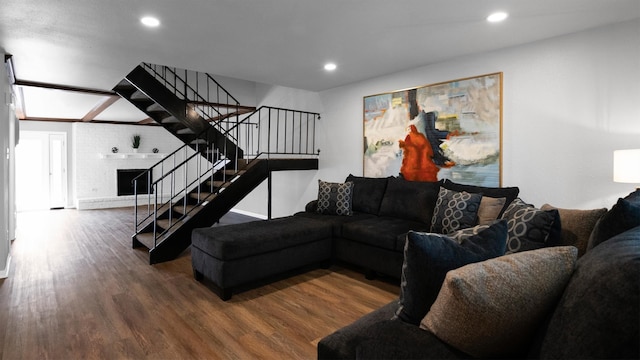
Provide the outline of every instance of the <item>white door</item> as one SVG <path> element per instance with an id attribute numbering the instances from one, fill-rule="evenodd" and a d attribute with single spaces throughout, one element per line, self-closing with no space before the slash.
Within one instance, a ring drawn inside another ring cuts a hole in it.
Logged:
<path id="1" fill-rule="evenodd" d="M 67 202 L 67 176 L 66 145 L 66 134 L 49 134 L 49 208 L 64 208 Z"/>
<path id="2" fill-rule="evenodd" d="M 28 131 L 21 131 L 19 143 L 16 147 L 16 202 L 18 211 L 50 209 L 65 207 L 67 200 L 67 179 L 66 134 Z"/>

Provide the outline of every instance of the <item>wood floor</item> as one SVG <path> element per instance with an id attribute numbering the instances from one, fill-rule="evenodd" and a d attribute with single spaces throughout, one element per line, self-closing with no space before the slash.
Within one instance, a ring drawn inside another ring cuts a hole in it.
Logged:
<path id="1" fill-rule="evenodd" d="M 146 251 L 131 249 L 132 209 L 60 210 L 19 213 L 18 218 L 18 235 L 11 247 L 12 263 L 9 278 L 0 281 L 0 359 L 316 359 L 316 344 L 321 338 L 397 297 L 399 286 L 381 281 L 369 281 L 360 273 L 338 266 L 310 271 L 236 294 L 227 302 L 222 302 L 210 289 L 193 279 L 189 249 L 175 261 L 149 266 Z"/>

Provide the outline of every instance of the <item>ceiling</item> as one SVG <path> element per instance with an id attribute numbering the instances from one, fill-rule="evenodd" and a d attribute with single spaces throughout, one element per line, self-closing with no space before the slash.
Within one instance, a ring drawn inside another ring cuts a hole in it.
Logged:
<path id="1" fill-rule="evenodd" d="M 367 79 L 461 56 L 504 48 L 640 17 L 640 0 L 280 0 L 55 0 L 1 0 L 0 5 L 0 50 L 11 55 L 16 79 L 35 86 L 22 86 L 23 118 L 120 122 L 145 122 L 146 116 L 123 100 L 116 101 L 107 94 L 45 89 L 47 84 L 62 85 L 67 87 L 108 91 L 140 62 L 147 62 L 206 72 L 234 78 L 313 91 L 322 91 Z M 485 21 L 486 16 L 497 10 L 509 12 L 509 18 L 501 24 L 491 24 Z M 162 24 L 156 28 L 145 28 L 138 19 L 145 15 L 157 16 Z M 331 60 L 339 67 L 333 72 L 323 71 L 323 65 Z"/>

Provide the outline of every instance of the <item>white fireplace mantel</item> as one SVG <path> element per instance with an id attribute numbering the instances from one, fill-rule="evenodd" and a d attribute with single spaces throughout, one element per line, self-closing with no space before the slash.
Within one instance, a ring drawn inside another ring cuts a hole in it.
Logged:
<path id="1" fill-rule="evenodd" d="M 165 158 L 168 154 L 160 153 L 100 153 L 98 158 L 105 159 L 160 159 Z"/>

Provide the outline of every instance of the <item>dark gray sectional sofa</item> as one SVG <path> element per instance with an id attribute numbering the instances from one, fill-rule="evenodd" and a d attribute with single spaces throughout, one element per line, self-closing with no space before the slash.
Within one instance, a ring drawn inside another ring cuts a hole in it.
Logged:
<path id="1" fill-rule="evenodd" d="M 409 231 L 429 231 L 440 187 L 456 191 L 464 191 L 481 194 L 488 197 L 505 199 L 504 210 L 518 195 L 519 191 L 518 187 L 491 188 L 459 184 L 448 180 L 433 182 L 413 182 L 394 177 L 382 178 L 371 178 L 349 175 L 344 182 L 353 182 L 352 216 L 344 216 L 321 214 L 316 211 L 317 201 L 310 202 L 304 211 L 294 215 L 308 218 L 332 224 L 333 232 L 333 259 L 356 265 L 364 269 L 368 277 L 380 274 L 400 279 L 404 256 L 403 252 L 406 236 Z"/>
<path id="2" fill-rule="evenodd" d="M 611 209 L 577 210 L 559 209 L 560 223 L 568 225 L 562 228 L 560 242 L 555 246 L 514 253 L 467 265 L 448 272 L 434 302 L 424 310 L 427 316 L 418 324 L 402 320 L 402 297 L 410 296 L 406 290 L 416 275 L 403 277 L 401 301 L 394 301 L 325 337 L 318 344 L 318 359 L 445 359 L 500 358 L 587 359 L 639 359 L 640 353 L 640 189 L 617 202 Z M 540 288 L 528 287 L 549 272 L 563 273 L 564 277 L 553 275 L 555 287 L 545 278 Z M 538 259 L 550 258 L 544 252 L 554 254 L 563 266 L 555 267 L 542 262 L 536 269 Z M 423 277 L 435 277 L 438 271 L 432 267 Z M 505 289 L 503 276 L 512 281 L 509 289 Z M 518 272 L 518 267 L 527 262 L 527 271 Z M 433 235 L 419 235 L 432 241 L 439 240 Z M 493 267 L 503 270 L 496 274 L 491 272 Z M 576 246 L 582 249 L 579 259 Z M 477 238 L 467 241 L 481 243 Z M 428 250 L 433 251 L 434 246 L 427 245 Z M 502 300 L 502 306 L 493 306 Z M 496 293 L 501 296 L 491 298 Z"/>

